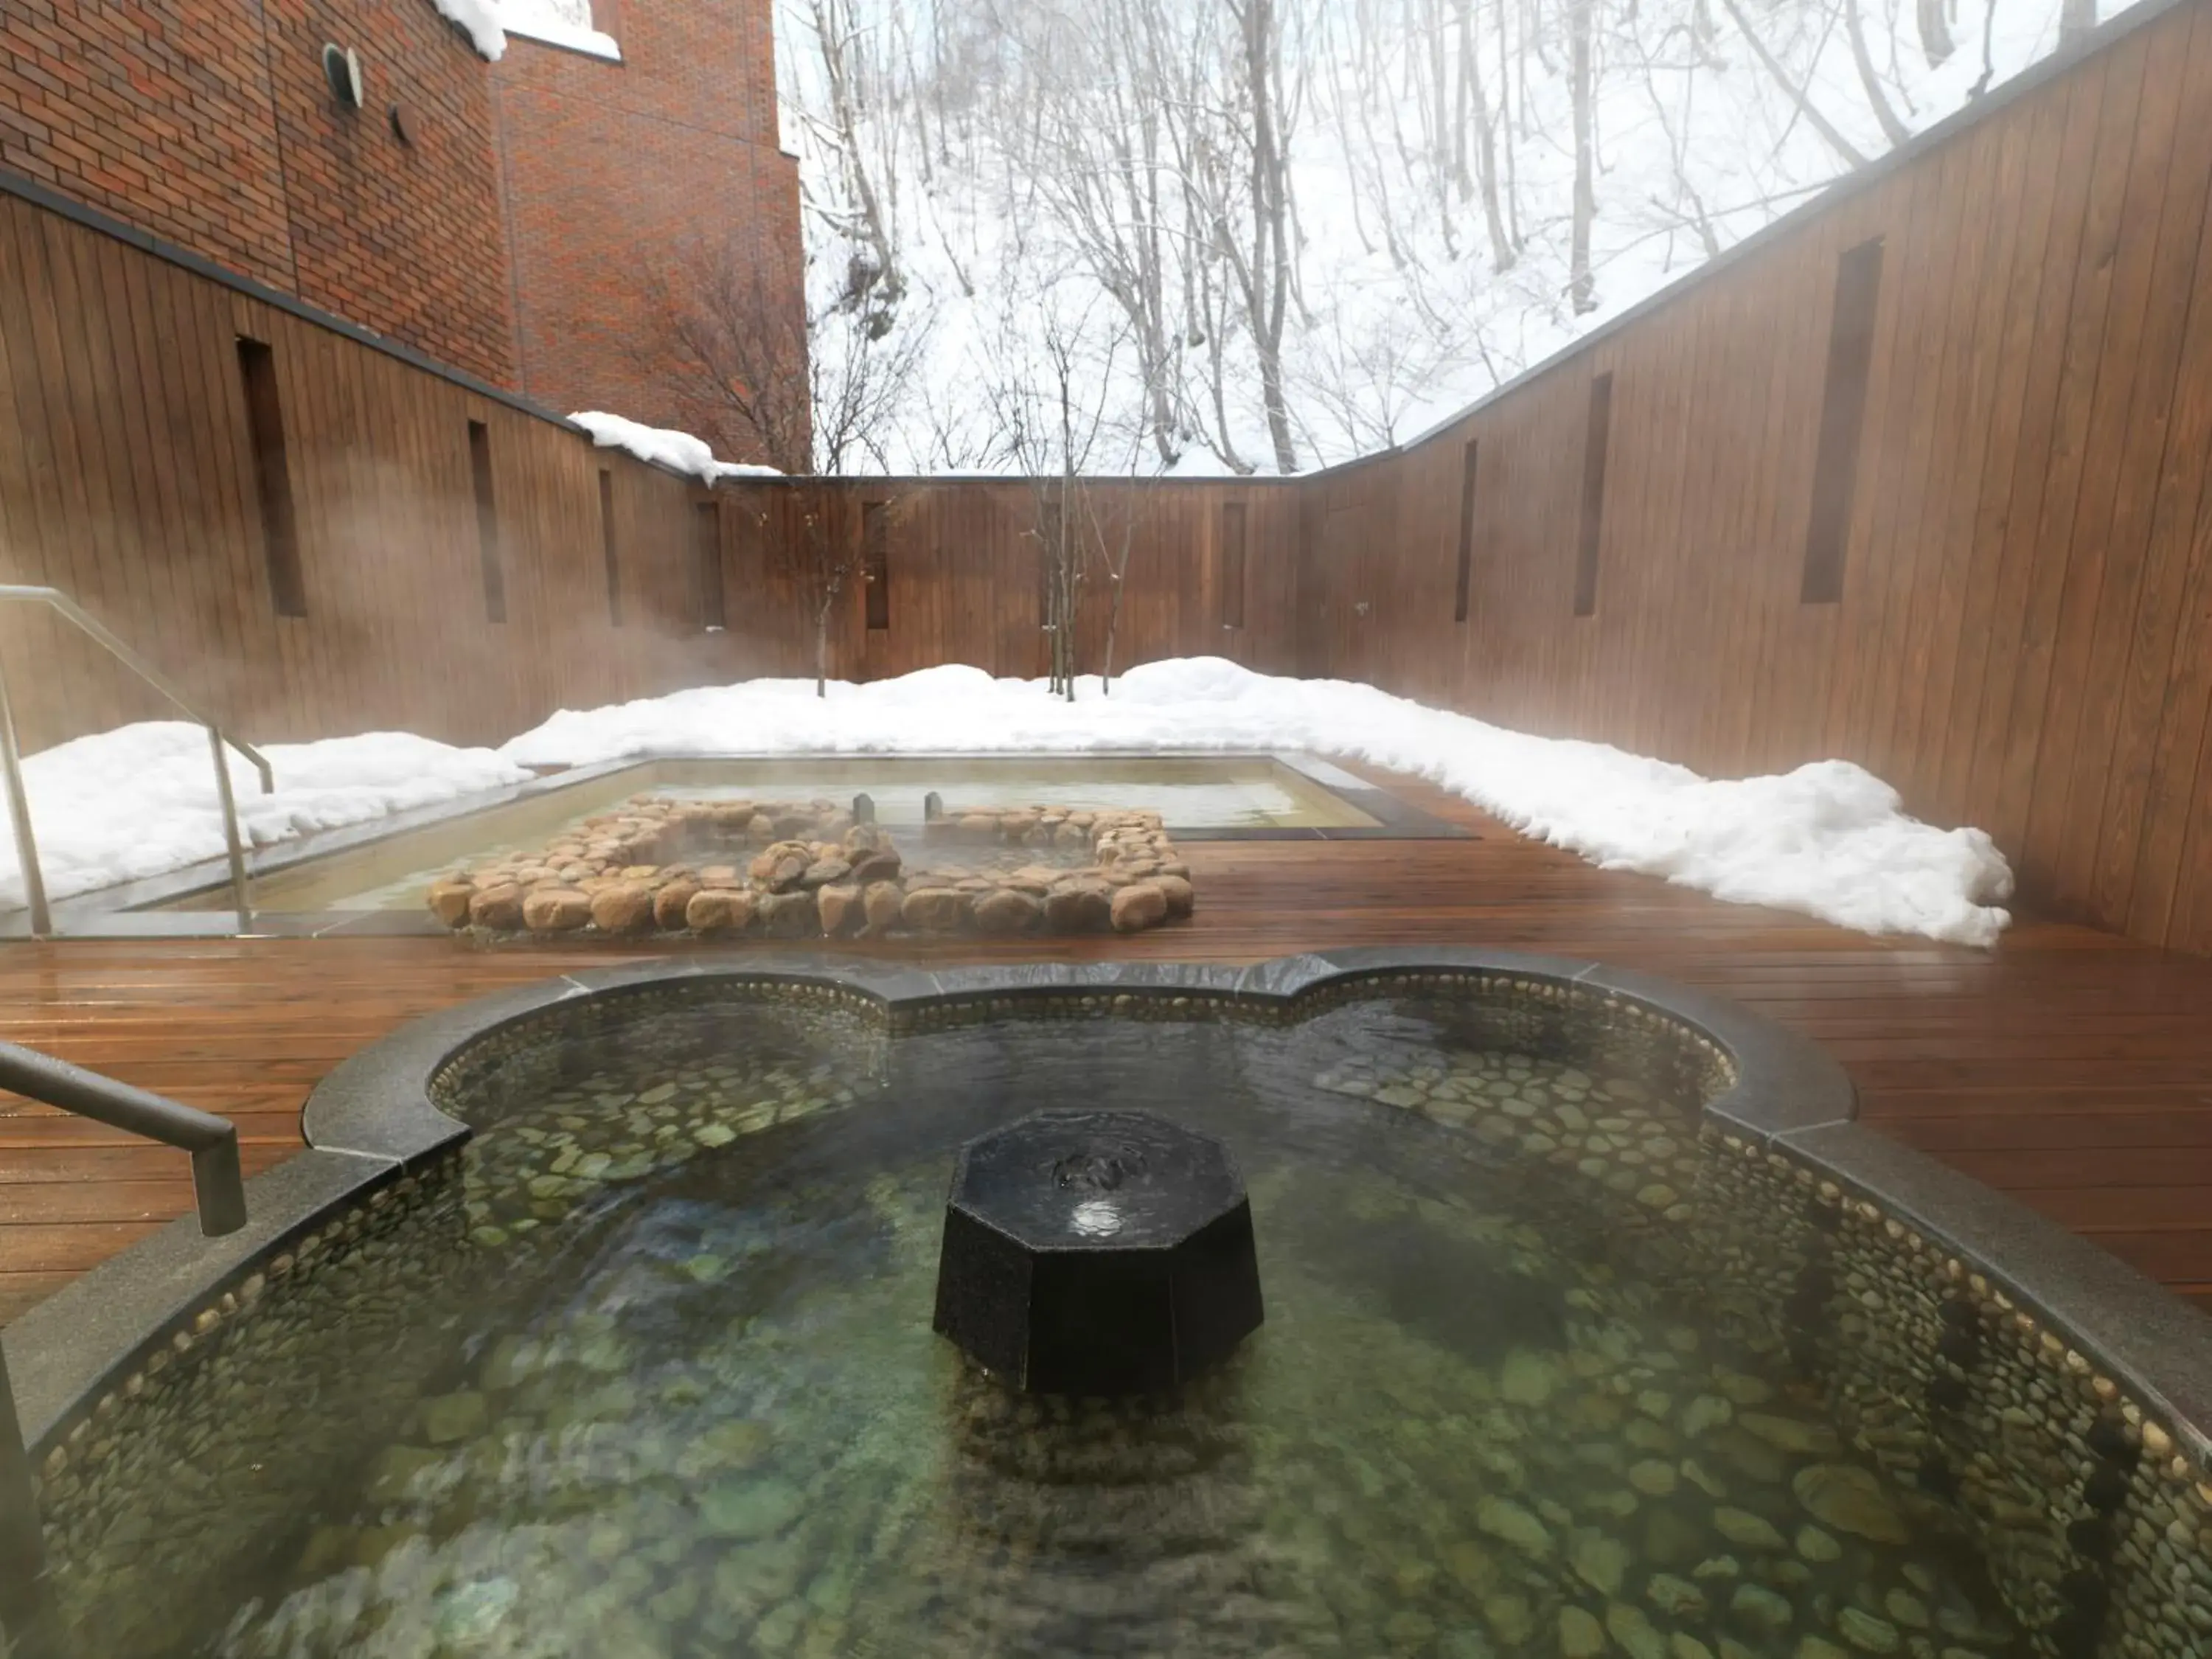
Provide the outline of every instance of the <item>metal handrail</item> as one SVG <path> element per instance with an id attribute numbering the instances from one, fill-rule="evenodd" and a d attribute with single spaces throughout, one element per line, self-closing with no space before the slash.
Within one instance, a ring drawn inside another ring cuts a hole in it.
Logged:
<path id="1" fill-rule="evenodd" d="M 0 602 L 44 604 L 94 640 L 209 733 L 225 830 L 232 888 L 241 933 L 251 931 L 252 919 L 236 807 L 224 750 L 226 745 L 239 751 L 256 769 L 264 795 L 274 793 L 273 768 L 256 749 L 225 732 L 195 708 L 168 680 L 62 591 L 50 586 L 0 584 Z M 21 758 L 3 665 L 0 663 L 0 774 L 4 774 L 9 811 L 34 937 L 48 937 L 53 930 L 21 771 Z"/>
<path id="2" fill-rule="evenodd" d="M 210 1237 L 234 1232 L 245 1226 L 247 1216 L 236 1127 L 231 1121 L 15 1043 L 0 1042 L 0 1088 L 190 1152 L 201 1232 Z"/>
<path id="3" fill-rule="evenodd" d="M 0 1042 L 0 1087 L 191 1152 L 200 1231 L 211 1237 L 234 1232 L 246 1225 L 247 1211 L 235 1126 L 229 1121 L 15 1043 Z M 0 1655 L 7 1652 L 11 1634 L 36 1620 L 44 1601 L 42 1534 L 18 1414 L 15 1410 L 3 1356 L 0 1356 Z"/>

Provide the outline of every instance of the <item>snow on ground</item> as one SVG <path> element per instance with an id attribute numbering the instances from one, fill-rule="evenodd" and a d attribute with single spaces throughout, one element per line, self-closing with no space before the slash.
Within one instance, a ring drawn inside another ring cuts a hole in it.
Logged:
<path id="1" fill-rule="evenodd" d="M 1050 697 L 1041 682 L 994 679 L 980 669 L 951 665 L 870 684 L 835 684 L 817 700 L 811 680 L 758 680 L 555 716 L 499 751 L 516 763 L 585 763 L 654 753 L 846 752 L 1305 750 L 1360 759 L 1434 781 L 1518 829 L 1607 867 L 1650 873 L 1726 900 L 1793 909 L 1866 933 L 1904 933 L 1987 947 L 2009 923 L 2010 869 L 1986 834 L 1975 829 L 1942 830 L 1905 817 L 1891 787 L 1854 763 L 1823 760 L 1781 775 L 1722 781 L 1602 744 L 1520 734 L 1352 683 L 1266 677 L 1218 658 L 1158 661 L 1130 670 L 1102 697 L 1097 678 L 1082 679 L 1074 703 Z"/>
<path id="2" fill-rule="evenodd" d="M 40 864 L 50 900 L 179 869 L 224 854 L 225 837 L 205 730 L 187 721 L 139 723 L 67 743 L 26 757 L 23 770 Z M 252 766 L 233 751 L 228 761 L 242 836 L 249 847 L 260 847 L 520 781 L 531 774 L 488 749 L 458 749 L 411 734 L 384 732 L 262 749 L 274 772 L 276 793 L 264 796 Z M 0 816 L 0 910 L 21 908 L 26 901 L 12 827 Z"/>
<path id="3" fill-rule="evenodd" d="M 569 415 L 568 419 L 589 431 L 597 447 L 619 448 L 649 464 L 659 465 L 696 477 L 710 485 L 722 478 L 739 477 L 782 476 L 777 468 L 760 465 L 728 463 L 716 460 L 706 441 L 682 431 L 649 427 L 617 415 L 599 411 L 585 411 Z"/>
<path id="4" fill-rule="evenodd" d="M 1520 734 L 1356 684 L 1261 676 L 1221 659 L 1161 661 L 1132 669 L 1103 696 L 1095 677 L 1080 680 L 1075 702 L 1053 698 L 1042 682 L 1002 679 L 957 665 L 862 685 L 834 681 L 822 700 L 809 680 L 761 679 L 556 716 L 495 750 L 454 748 L 407 733 L 380 733 L 268 748 L 278 789 L 264 798 L 249 765 L 234 755 L 231 771 L 245 836 L 258 847 L 526 780 L 531 764 L 583 764 L 634 757 L 732 752 L 835 753 L 1309 750 L 1358 759 L 1434 781 L 1522 831 L 1610 868 L 1646 872 L 1728 900 L 1796 910 L 1849 927 L 1989 946 L 2009 923 L 2010 870 L 1987 836 L 1976 829 L 1942 830 L 1905 817 L 1892 788 L 1854 763 L 1823 760 L 1780 775 L 1722 781 L 1602 744 Z M 204 732 L 188 722 L 151 722 L 74 741 L 28 757 L 24 769 L 49 895 L 58 898 L 221 857 L 224 843 Z M 24 902 L 12 842 L 0 824 L 0 909 Z"/>

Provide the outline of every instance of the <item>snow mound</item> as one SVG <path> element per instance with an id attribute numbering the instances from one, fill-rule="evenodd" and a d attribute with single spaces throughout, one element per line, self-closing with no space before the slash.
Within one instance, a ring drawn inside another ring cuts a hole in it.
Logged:
<path id="1" fill-rule="evenodd" d="M 172 871 L 223 855 L 225 839 L 206 732 L 188 721 L 139 723 L 64 744 L 25 758 L 23 773 L 46 890 L 54 899 Z M 229 763 L 242 838 L 249 847 L 260 847 L 526 780 L 530 773 L 486 749 L 458 749 L 409 733 L 378 732 L 307 744 L 269 745 L 263 750 L 275 773 L 276 793 L 264 796 L 252 765 L 232 750 Z M 21 908 L 27 901 L 12 828 L 0 817 L 0 909 Z"/>
<path id="2" fill-rule="evenodd" d="M 1601 744 L 1534 737 L 1417 703 L 1363 684 L 1262 676 L 1218 658 L 1159 661 L 1132 669 L 1106 697 L 1095 677 L 1080 679 L 1073 703 L 1050 696 L 1042 682 L 1001 679 L 957 665 L 864 685 L 834 682 L 820 699 L 807 679 L 758 680 L 555 716 L 499 751 L 517 764 L 586 763 L 642 755 L 724 753 L 739 732 L 748 751 L 844 753 L 1308 750 L 1361 759 L 1435 781 L 1525 833 L 1607 867 L 1653 874 L 1726 900 L 1791 909 L 1869 933 L 1897 933 L 1987 947 L 2009 923 L 2010 868 L 1987 835 L 1976 829 L 1942 830 L 1905 816 L 1893 788 L 1856 764 L 1829 759 L 1780 775 L 1721 781 Z"/>
<path id="3" fill-rule="evenodd" d="M 498 12 L 498 0 L 430 0 L 436 10 L 467 34 L 477 52 L 488 61 L 497 61 L 502 57 L 507 41 Z"/>
<path id="4" fill-rule="evenodd" d="M 573 413 L 568 418 L 588 431 L 598 447 L 618 448 L 649 464 L 656 464 L 696 477 L 710 485 L 726 477 L 783 477 L 777 468 L 757 465 L 726 463 L 715 459 L 707 442 L 682 431 L 649 427 L 620 416 L 600 411 Z"/>

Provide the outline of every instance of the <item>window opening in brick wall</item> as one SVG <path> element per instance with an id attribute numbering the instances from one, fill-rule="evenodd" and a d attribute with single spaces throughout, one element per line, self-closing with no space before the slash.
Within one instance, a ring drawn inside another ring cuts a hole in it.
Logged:
<path id="1" fill-rule="evenodd" d="M 863 574 L 865 587 L 866 628 L 871 631 L 890 629 L 888 570 L 888 529 L 887 502 L 872 500 L 862 504 Z"/>
<path id="2" fill-rule="evenodd" d="M 609 625 L 618 628 L 623 624 L 623 603 L 615 514 L 613 479 L 611 469 L 600 469 L 598 475 L 599 499 Z"/>
<path id="3" fill-rule="evenodd" d="M 1596 377 L 1590 386 L 1574 598 L 1574 615 L 1578 617 L 1594 616 L 1596 598 L 1604 489 L 1608 447 L 1613 374 L 1610 371 Z"/>
<path id="4" fill-rule="evenodd" d="M 486 620 L 502 624 L 507 619 L 507 604 L 488 427 L 483 422 L 468 422 L 469 446 L 479 542 L 480 560 Z"/>
<path id="5" fill-rule="evenodd" d="M 1472 555 L 1475 513 L 1479 441 L 1468 440 L 1463 447 L 1462 491 L 1456 562 L 1454 622 L 1465 623 L 1469 616 Z"/>
<path id="6" fill-rule="evenodd" d="M 726 625 L 720 510 L 716 501 L 698 502 L 696 510 L 695 562 L 701 621 L 707 631 L 721 632 Z"/>
<path id="7" fill-rule="evenodd" d="M 273 610 L 278 616 L 299 617 L 307 616 L 303 573 L 287 457 L 280 392 L 271 348 L 265 343 L 240 336 L 237 349 L 244 392 L 265 564 Z"/>
<path id="8" fill-rule="evenodd" d="M 1245 625 L 1247 513 L 1244 502 L 1224 502 L 1220 514 L 1219 604 L 1220 623 L 1224 629 L 1240 629 Z"/>
<path id="9" fill-rule="evenodd" d="M 1878 238 L 1853 246 L 1839 254 L 1835 283 L 1831 331 L 1801 586 L 1801 603 L 1835 603 L 1841 599 L 1847 544 L 1855 494 L 1882 261 L 1882 242 Z"/>

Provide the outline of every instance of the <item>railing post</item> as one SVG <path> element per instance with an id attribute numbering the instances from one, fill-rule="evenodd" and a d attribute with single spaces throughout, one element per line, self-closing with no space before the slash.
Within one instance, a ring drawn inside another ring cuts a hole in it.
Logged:
<path id="1" fill-rule="evenodd" d="M 231 883 L 240 934 L 252 932 L 252 917 L 234 797 L 228 767 L 224 738 L 212 722 L 207 726 L 215 765 L 219 800 L 223 820 Z"/>
<path id="2" fill-rule="evenodd" d="M 30 1463 L 24 1446 L 3 1352 L 0 1351 L 0 1652 L 8 1651 L 8 1644 L 20 1638 L 33 1622 L 41 1601 L 44 1565 L 42 1525 L 32 1484 Z"/>
<path id="3" fill-rule="evenodd" d="M 197 1207 L 203 1235 L 216 1237 L 236 1231 L 246 1225 L 247 1215 L 239 1146 L 234 1127 L 225 1138 L 191 1152 Z"/>
<path id="4" fill-rule="evenodd" d="M 16 852 L 28 905 L 33 936 L 41 938 L 51 936 L 52 922 L 29 814 L 29 805 L 21 775 L 20 755 L 3 665 L 0 664 L 0 772 L 3 772 Z"/>

